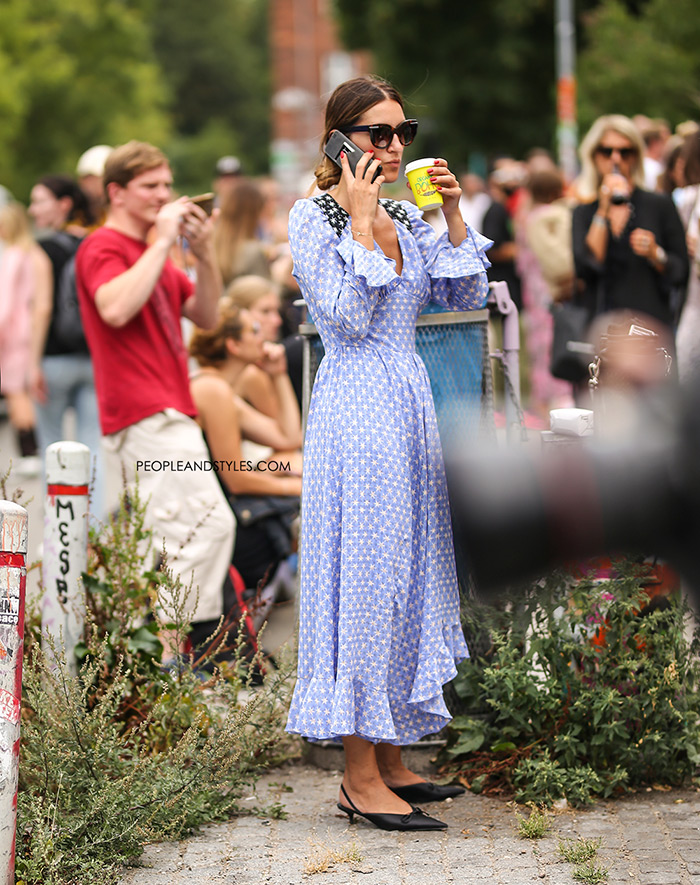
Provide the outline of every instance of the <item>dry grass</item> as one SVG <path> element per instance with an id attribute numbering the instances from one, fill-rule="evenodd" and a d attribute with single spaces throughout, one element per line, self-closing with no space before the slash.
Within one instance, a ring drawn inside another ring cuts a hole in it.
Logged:
<path id="1" fill-rule="evenodd" d="M 339 845 L 332 845 L 308 839 L 312 851 L 306 861 L 303 871 L 305 875 L 309 876 L 314 874 L 326 872 L 337 864 L 361 864 L 364 858 L 359 845 L 354 840 L 348 843 Z"/>

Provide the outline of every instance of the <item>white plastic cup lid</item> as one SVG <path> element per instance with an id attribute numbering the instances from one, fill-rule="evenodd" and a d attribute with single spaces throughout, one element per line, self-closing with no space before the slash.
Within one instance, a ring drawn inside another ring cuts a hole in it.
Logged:
<path id="1" fill-rule="evenodd" d="M 413 161 L 407 164 L 405 168 L 405 175 L 408 176 L 409 172 L 413 171 L 413 170 L 434 165 L 435 161 L 434 158 L 421 158 Z"/>

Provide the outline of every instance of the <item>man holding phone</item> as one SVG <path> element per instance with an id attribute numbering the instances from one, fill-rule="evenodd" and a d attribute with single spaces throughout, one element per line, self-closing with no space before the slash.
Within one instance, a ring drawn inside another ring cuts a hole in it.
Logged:
<path id="1" fill-rule="evenodd" d="M 195 419 L 196 412 L 189 390 L 187 357 L 179 318 L 184 315 L 197 325 L 209 329 L 215 324 L 221 283 L 211 237 L 212 222 L 203 208 L 185 197 L 172 200 L 172 175 L 166 156 L 154 145 L 133 141 L 115 149 L 106 160 L 104 178 L 108 209 L 105 225 L 85 239 L 78 252 L 76 266 L 79 299 L 87 341 L 91 351 L 105 449 L 119 457 L 129 483 L 138 480 L 141 500 L 147 500 L 147 526 L 152 529 L 155 554 L 165 545 L 169 565 L 186 586 L 194 585 L 186 609 L 193 622 L 215 620 L 221 615 L 223 583 L 231 560 L 235 523 L 212 469 L 192 467 L 208 463 L 208 451 Z M 169 253 L 179 236 L 185 236 L 198 265 L 195 285 L 170 260 Z"/>

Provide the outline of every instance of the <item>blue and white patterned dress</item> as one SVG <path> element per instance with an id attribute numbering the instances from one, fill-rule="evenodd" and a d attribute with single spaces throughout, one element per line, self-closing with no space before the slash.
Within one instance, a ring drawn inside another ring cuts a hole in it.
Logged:
<path id="1" fill-rule="evenodd" d="M 488 293 L 484 250 L 491 242 L 469 228 L 466 240 L 455 249 L 444 234 L 439 240 L 413 204 L 382 201 L 394 218 L 403 259 L 401 277 L 376 243 L 372 252 L 352 239 L 347 213 L 327 194 L 320 198 L 298 201 L 290 211 L 289 232 L 295 275 L 326 349 L 313 388 L 305 440 L 302 509 L 300 622 L 298 674 L 287 729 L 316 741 L 356 735 L 371 741 L 403 745 L 442 728 L 451 718 L 443 698 L 442 686 L 456 675 L 456 663 L 468 654 L 461 627 L 450 518 L 440 443 L 427 371 L 415 351 L 416 318 L 430 299 L 451 310 L 483 308 Z"/>

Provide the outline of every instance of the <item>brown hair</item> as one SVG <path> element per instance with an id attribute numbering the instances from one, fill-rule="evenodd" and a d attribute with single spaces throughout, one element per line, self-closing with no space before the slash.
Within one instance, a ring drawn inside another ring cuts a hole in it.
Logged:
<path id="1" fill-rule="evenodd" d="M 189 352 L 196 360 L 200 366 L 216 367 L 225 362 L 228 355 L 226 344 L 227 339 L 239 340 L 243 330 L 242 317 L 242 309 L 225 297 L 219 302 L 217 323 L 212 330 L 196 329 L 191 338 L 189 346 Z"/>
<path id="2" fill-rule="evenodd" d="M 68 196 L 71 202 L 71 206 L 65 219 L 65 223 L 74 222 L 82 226 L 87 227 L 94 224 L 96 220 L 88 199 L 84 192 L 71 176 L 63 175 L 44 175 L 36 183 L 48 189 L 58 201 Z"/>
<path id="3" fill-rule="evenodd" d="M 333 129 L 341 130 L 353 125 L 366 111 L 383 100 L 396 101 L 403 109 L 403 100 L 397 89 L 387 81 L 374 76 L 365 76 L 348 80 L 337 87 L 331 95 L 326 106 L 324 132 L 320 143 L 321 153 Z M 315 170 L 316 184 L 320 190 L 325 191 L 340 181 L 341 169 L 331 160 L 324 155 Z"/>
<path id="4" fill-rule="evenodd" d="M 281 289 L 274 281 L 260 276 L 250 274 L 239 277 L 232 281 L 226 290 L 225 295 L 226 300 L 240 309 L 251 309 L 259 299 L 273 293 L 279 295 Z"/>
<path id="5" fill-rule="evenodd" d="M 261 188 L 254 182 L 249 179 L 242 179 L 224 198 L 214 230 L 213 241 L 218 264 L 225 281 L 231 278 L 238 251 L 243 242 L 257 239 L 257 233 L 265 201 Z"/>
<path id="6" fill-rule="evenodd" d="M 527 186 L 532 196 L 534 202 L 538 204 L 548 204 L 560 198 L 563 192 L 563 178 L 560 172 L 556 169 L 543 169 L 532 173 L 528 179 Z"/>
<path id="7" fill-rule="evenodd" d="M 105 191 L 110 183 L 115 183 L 121 187 L 126 187 L 131 180 L 141 174 L 164 165 L 168 165 L 168 159 L 160 149 L 148 143 L 133 140 L 116 148 L 109 154 L 105 163 L 103 179 Z"/>
<path id="8" fill-rule="evenodd" d="M 695 185 L 700 183 L 700 131 L 697 131 L 686 137 L 683 143 L 680 154 L 684 163 L 684 177 L 686 185 Z"/>
<path id="9" fill-rule="evenodd" d="M 683 168 L 686 159 L 682 157 L 685 144 L 685 140 L 677 135 L 672 135 L 668 140 L 666 146 L 666 154 L 663 162 L 664 168 L 658 180 L 658 187 L 661 193 L 671 194 L 678 185 L 676 179 L 677 174 L 684 181 Z M 681 162 L 681 170 L 676 169 L 680 160 Z"/>

